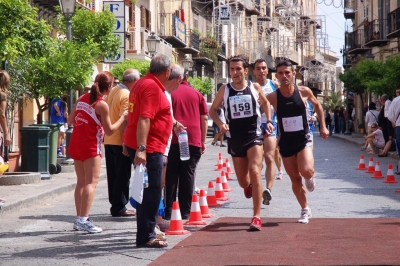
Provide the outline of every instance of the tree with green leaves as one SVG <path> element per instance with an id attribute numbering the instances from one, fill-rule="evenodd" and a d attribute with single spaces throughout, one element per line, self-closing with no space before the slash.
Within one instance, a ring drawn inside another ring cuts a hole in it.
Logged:
<path id="1" fill-rule="evenodd" d="M 1 61 L 7 61 L 12 62 L 19 57 L 25 54 L 30 54 L 32 55 L 40 53 L 46 42 L 49 38 L 50 26 L 43 20 L 37 20 L 37 8 L 31 6 L 29 2 L 25 0 L 0 0 L 0 57 Z"/>
<path id="2" fill-rule="evenodd" d="M 210 78 L 208 77 L 203 78 L 203 79 L 199 77 L 195 78 L 189 77 L 188 80 L 193 87 L 194 88 L 199 91 L 202 95 L 207 95 L 211 94 L 212 90 L 212 89 L 214 86 L 212 83 Z"/>
<path id="3" fill-rule="evenodd" d="M 50 38 L 46 41 L 41 55 L 34 55 L 26 54 L 12 66 L 16 71 L 20 70 L 22 75 L 24 84 L 19 84 L 26 88 L 26 94 L 35 100 L 39 110 L 37 118 L 38 123 L 42 123 L 42 114 L 50 105 L 50 98 L 66 96 L 70 88 L 75 89 L 80 89 L 86 86 L 89 82 L 93 70 L 93 66 L 104 56 L 113 55 L 117 54 L 120 41 L 113 35 L 115 18 L 110 11 L 98 12 L 93 12 L 86 10 L 78 10 L 72 19 L 73 23 L 72 29 L 73 36 L 71 41 L 55 38 Z M 60 15 L 55 24 L 59 26 L 63 25 L 64 17 Z M 41 104 L 39 100 L 43 96 L 46 100 L 45 104 Z"/>
<path id="4" fill-rule="evenodd" d="M 138 70 L 141 76 L 144 76 L 149 71 L 150 65 L 150 61 L 143 60 L 129 59 L 128 60 L 124 60 L 123 62 L 115 64 L 111 70 L 111 73 L 120 80 L 122 80 L 123 72 L 127 69 L 134 69 Z"/>
<path id="5" fill-rule="evenodd" d="M 343 106 L 344 104 L 341 98 L 342 98 L 342 94 L 339 92 L 332 92 L 330 96 L 325 98 L 324 100 L 323 107 L 324 110 L 329 110 L 333 111 L 336 106 Z"/>

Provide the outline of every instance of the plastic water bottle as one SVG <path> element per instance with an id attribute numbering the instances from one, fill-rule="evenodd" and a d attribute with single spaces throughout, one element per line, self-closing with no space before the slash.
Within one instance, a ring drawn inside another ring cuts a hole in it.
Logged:
<path id="1" fill-rule="evenodd" d="M 187 131 L 182 129 L 179 134 L 178 139 L 180 151 L 180 159 L 183 161 L 189 160 L 190 159 L 190 155 L 188 141 L 188 136 Z"/>
<path id="2" fill-rule="evenodd" d="M 143 186 L 144 188 L 148 188 L 149 186 L 148 179 L 148 175 L 147 170 L 144 166 L 144 179 L 143 183 L 144 181 Z"/>

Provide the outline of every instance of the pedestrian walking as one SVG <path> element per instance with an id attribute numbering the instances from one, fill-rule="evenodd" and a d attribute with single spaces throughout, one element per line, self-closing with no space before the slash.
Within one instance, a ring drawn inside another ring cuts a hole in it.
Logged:
<path id="1" fill-rule="evenodd" d="M 261 169 L 263 154 L 264 133 L 267 138 L 274 130 L 273 123 L 271 120 L 271 107 L 265 96 L 261 86 L 257 83 L 248 82 L 245 78 L 248 74 L 249 66 L 248 59 L 240 55 L 229 58 L 229 72 L 232 79 L 232 82 L 220 87 L 210 109 L 210 115 L 213 120 L 220 128 L 221 132 L 226 133 L 228 140 L 228 152 L 231 156 L 239 184 L 244 190 L 246 198 L 253 198 L 253 217 L 250 224 L 250 230 L 260 231 L 262 226 L 260 217 L 260 213 L 262 197 Z M 218 118 L 217 110 L 222 102 L 224 102 L 226 124 Z M 262 127 L 261 120 L 261 107 L 267 118 L 267 131 Z"/>
<path id="2" fill-rule="evenodd" d="M 100 173 L 102 152 L 101 154 L 101 146 L 104 134 L 111 135 L 121 126 L 127 115 L 126 111 L 121 113 L 119 118 L 113 125 L 110 120 L 108 104 L 103 101 L 103 96 L 108 95 L 112 87 L 113 81 L 113 77 L 109 71 L 103 71 L 97 75 L 89 93 L 87 93 L 80 97 L 74 106 L 68 118 L 68 123 L 74 125 L 74 129 L 70 139 L 69 152 L 70 156 L 74 161 L 75 170 L 77 177 L 77 184 L 75 190 L 75 203 L 77 215 L 74 224 L 74 229 L 80 231 L 86 231 L 90 233 L 97 233 L 102 232 L 102 229 L 94 225 L 93 221 L 89 217 L 90 210 L 93 200 Z"/>
<path id="3" fill-rule="evenodd" d="M 292 183 L 292 189 L 301 207 L 301 215 L 298 222 L 303 223 L 308 223 L 312 214 L 307 201 L 306 194 L 302 181 L 303 175 L 308 191 L 312 192 L 315 188 L 314 169 L 314 159 L 312 147 L 312 140 L 309 130 L 309 124 L 307 110 L 307 100 L 311 103 L 318 117 L 324 117 L 322 107 L 309 88 L 304 86 L 298 86 L 293 83 L 296 73 L 293 66 L 290 61 L 280 61 L 276 67 L 277 71 L 276 76 L 280 82 L 280 88 L 267 96 L 277 113 L 280 136 L 279 145 L 283 163 L 287 173 L 291 179 Z M 328 136 L 328 131 L 326 128 L 324 119 L 320 119 L 320 134 L 325 140 Z"/>
<path id="4" fill-rule="evenodd" d="M 178 201 L 182 219 L 187 219 L 189 218 L 195 185 L 195 174 L 197 165 L 202 155 L 206 149 L 206 140 L 208 125 L 208 110 L 206 102 L 202 94 L 188 85 L 186 75 L 177 90 L 171 93 L 174 118 L 186 127 L 189 149 L 189 160 L 182 160 L 180 157 L 180 146 L 178 142 L 178 138 L 176 134 L 173 135 L 170 150 L 168 156 L 168 161 L 165 180 L 166 190 L 165 201 L 166 199 L 165 219 L 170 221 L 171 217 L 173 203 L 178 197 Z"/>
<path id="5" fill-rule="evenodd" d="M 158 54 L 151 60 L 149 72 L 142 78 L 135 83 L 129 94 L 129 109 L 128 122 L 124 134 L 123 140 L 131 160 L 135 167 L 141 164 L 146 167 L 148 176 L 148 187 L 144 188 L 142 203 L 137 203 L 136 208 L 136 221 L 137 225 L 136 242 L 136 247 L 155 247 L 160 248 L 169 246 L 164 236 L 155 234 L 155 231 L 158 215 L 159 206 L 161 198 L 161 187 L 163 163 L 163 155 L 166 149 L 169 136 L 170 136 L 173 124 L 170 108 L 170 104 L 165 94 L 165 88 L 162 84 L 167 81 L 171 72 L 171 65 L 169 56 Z"/>
<path id="6" fill-rule="evenodd" d="M 213 140 L 211 144 L 212 145 L 214 146 L 217 145 L 217 142 L 220 141 L 220 147 L 226 147 L 223 142 L 224 140 L 224 135 L 220 130 L 218 126 L 213 121 L 214 136 Z M 225 116 L 223 107 L 223 103 L 220 104 L 222 105 L 218 108 L 217 113 L 221 121 L 225 121 Z"/>
<path id="7" fill-rule="evenodd" d="M 65 137 L 65 133 L 67 129 L 63 126 L 67 121 L 67 117 L 64 116 L 65 106 L 62 102 L 63 102 L 61 98 L 60 97 L 52 101 L 50 111 L 50 123 L 56 125 L 61 124 L 63 125 L 58 128 L 58 131 L 57 154 L 59 158 L 63 156 L 61 147 L 63 142 L 63 140 Z"/>
<path id="8" fill-rule="evenodd" d="M 126 205 L 129 201 L 129 190 L 131 174 L 131 162 L 128 154 L 124 148 L 122 139 L 126 126 L 126 121 L 124 121 L 121 126 L 112 135 L 104 137 L 104 144 L 106 164 L 109 201 L 111 205 L 110 212 L 113 217 L 127 217 L 135 215 L 135 211 L 126 209 Z M 129 93 L 135 83 L 140 77 L 139 71 L 135 69 L 128 69 L 123 72 L 122 83 L 116 82 L 114 78 L 114 84 L 117 84 L 111 91 L 105 100 L 108 105 L 111 123 L 117 122 L 121 113 L 128 109 L 129 105 Z"/>

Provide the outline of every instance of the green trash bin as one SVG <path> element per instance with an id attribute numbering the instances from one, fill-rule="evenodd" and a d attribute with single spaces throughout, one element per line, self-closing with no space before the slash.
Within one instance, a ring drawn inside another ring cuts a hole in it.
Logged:
<path id="1" fill-rule="evenodd" d="M 21 136 L 21 171 L 26 172 L 41 172 L 41 180 L 51 179 L 51 175 L 49 173 L 49 143 L 50 127 L 45 127 L 29 126 L 20 128 Z"/>
<path id="2" fill-rule="evenodd" d="M 49 170 L 50 174 L 57 174 L 62 171 L 61 170 L 61 166 L 57 161 L 58 138 L 59 127 L 63 125 L 63 123 L 60 123 L 56 124 L 34 124 L 29 126 L 46 127 L 50 128 L 49 143 Z"/>

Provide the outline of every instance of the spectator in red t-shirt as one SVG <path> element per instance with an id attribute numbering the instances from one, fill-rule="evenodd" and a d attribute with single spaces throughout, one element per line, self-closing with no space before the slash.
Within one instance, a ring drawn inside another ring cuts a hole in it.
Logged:
<path id="1" fill-rule="evenodd" d="M 136 244 L 139 247 L 167 247 L 167 243 L 164 235 L 157 235 L 154 231 L 157 221 L 159 204 L 161 199 L 161 180 L 163 165 L 163 157 L 172 128 L 172 117 L 170 109 L 170 104 L 165 94 L 165 88 L 162 84 L 167 81 L 170 75 L 170 58 L 160 53 L 151 60 L 149 73 L 145 76 L 136 82 L 130 92 L 129 99 L 129 106 L 128 123 L 124 133 L 124 143 L 134 166 L 142 164 L 147 168 L 149 186 L 144 189 L 142 203 L 136 206 L 137 225 Z"/>
<path id="2" fill-rule="evenodd" d="M 179 184 L 178 200 L 182 219 L 188 219 L 190 213 L 194 184 L 196 166 L 200 159 L 206 148 L 205 144 L 208 125 L 208 110 L 206 102 L 202 94 L 188 85 L 186 76 L 176 91 L 172 92 L 172 105 L 174 114 L 174 118 L 187 128 L 190 157 L 187 161 L 180 160 L 180 154 L 177 136 L 173 134 L 168 160 L 166 175 L 166 192 L 165 199 L 166 201 L 165 216 L 166 221 L 171 219 L 172 205 L 176 198 L 176 191 Z"/>

